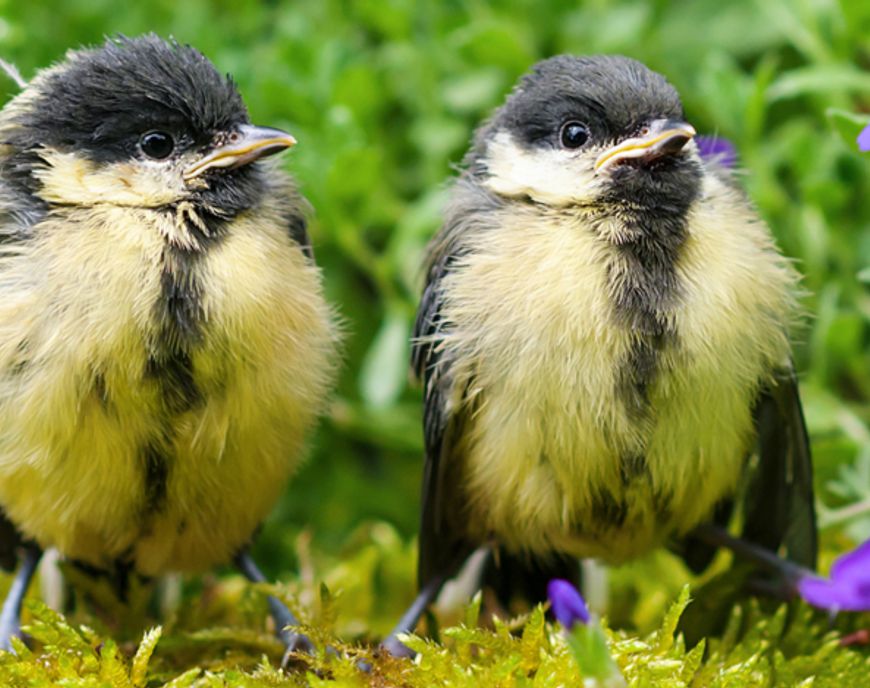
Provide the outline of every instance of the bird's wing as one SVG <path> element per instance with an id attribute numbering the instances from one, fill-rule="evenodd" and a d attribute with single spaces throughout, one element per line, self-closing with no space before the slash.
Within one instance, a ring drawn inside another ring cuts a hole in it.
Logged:
<path id="1" fill-rule="evenodd" d="M 292 240 L 300 246 L 303 252 L 309 260 L 314 261 L 314 256 L 313 249 L 308 231 L 308 222 L 303 212 L 295 212 L 288 218 L 288 233 Z"/>
<path id="2" fill-rule="evenodd" d="M 425 454 L 422 489 L 422 509 L 418 579 L 421 587 L 437 576 L 450 576 L 476 546 L 468 541 L 461 527 L 462 499 L 460 468 L 459 443 L 469 412 L 464 393 L 470 382 L 457 383 L 454 379 L 452 363 L 439 348 L 441 332 L 449 325 L 442 320 L 442 279 L 454 268 L 456 261 L 467 251 L 465 239 L 473 233 L 491 229 L 487 222 L 500 202 L 465 175 L 455 184 L 443 227 L 430 246 L 428 260 L 427 279 L 414 328 L 411 357 L 412 370 L 424 385 L 424 410 L 423 419 Z"/>
<path id="3" fill-rule="evenodd" d="M 449 413 L 447 405 L 450 388 L 450 366 L 438 350 L 437 340 L 440 323 L 440 280 L 450 261 L 446 261 L 431 278 L 425 289 L 415 325 L 412 349 L 412 369 L 423 383 L 424 391 L 423 423 L 425 458 L 422 483 L 421 524 L 419 548 L 418 581 L 421 588 L 436 576 L 448 576 L 474 548 L 465 543 L 461 533 L 456 532 L 445 519 L 445 511 L 454 499 L 454 482 L 448 478 L 449 469 L 457 465 L 456 446 L 462 422 L 461 415 Z"/>
<path id="4" fill-rule="evenodd" d="M 0 245 L 24 240 L 29 234 L 30 228 L 39 221 L 45 212 L 44 204 L 25 192 L 21 184 L 9 182 L 10 178 L 14 181 L 17 175 L 21 174 L 19 160 L 7 157 L 0 157 Z M 0 507 L 0 569 L 11 571 L 17 567 L 18 550 L 22 542 L 22 538 L 16 527 L 7 517 L 2 507 Z"/>
<path id="5" fill-rule="evenodd" d="M 40 221 L 47 212 L 47 205 L 38 197 L 30 192 L 26 185 L 29 178 L 27 165 L 30 160 L 23 152 L 10 156 L 0 156 L 0 244 L 24 240 L 30 237 L 32 227 Z"/>
<path id="6" fill-rule="evenodd" d="M 292 179 L 285 175 L 278 173 L 278 167 L 272 168 L 274 173 L 265 177 L 269 184 L 275 184 L 271 189 L 273 197 L 282 200 L 279 209 L 279 220 L 286 228 L 287 234 L 292 241 L 300 247 L 304 254 L 310 261 L 314 262 L 314 253 L 308 230 L 309 219 L 312 215 L 313 209 L 310 203 L 301 193 Z"/>
<path id="7" fill-rule="evenodd" d="M 812 569 L 816 567 L 817 551 L 817 530 L 814 501 L 813 472 L 809 442 L 799 396 L 797 382 L 793 369 L 779 371 L 774 382 L 763 389 L 755 405 L 754 415 L 758 436 L 758 467 L 747 494 L 743 538 L 774 551 L 780 551 L 790 560 Z"/>

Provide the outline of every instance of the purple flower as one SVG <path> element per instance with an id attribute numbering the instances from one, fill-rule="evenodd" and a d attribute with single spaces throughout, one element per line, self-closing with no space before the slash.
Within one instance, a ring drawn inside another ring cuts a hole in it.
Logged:
<path id="1" fill-rule="evenodd" d="M 579 592 L 569 581 L 561 579 L 554 579 L 548 582 L 547 593 L 553 612 L 557 619 L 565 628 L 569 630 L 579 623 L 586 625 L 590 620 L 590 614 L 585 602 Z"/>
<path id="2" fill-rule="evenodd" d="M 863 152 L 870 152 L 870 124 L 864 128 L 857 138 L 857 142 L 859 150 Z"/>
<path id="3" fill-rule="evenodd" d="M 843 611 L 870 611 L 870 539 L 856 549 L 838 558 L 832 566 L 829 578 L 825 579 L 812 575 L 805 576 L 798 581 L 797 586 L 798 592 L 803 599 L 813 606 L 834 612 Z"/>
<path id="4" fill-rule="evenodd" d="M 733 167 L 737 159 L 737 154 L 735 146 L 727 139 L 715 136 L 699 135 L 694 139 L 701 157 L 706 161 L 713 161 L 726 167 Z"/>

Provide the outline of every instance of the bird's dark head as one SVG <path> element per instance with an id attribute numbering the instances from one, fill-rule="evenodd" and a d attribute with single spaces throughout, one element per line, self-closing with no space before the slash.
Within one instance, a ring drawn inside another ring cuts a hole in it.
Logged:
<path id="1" fill-rule="evenodd" d="M 23 187 L 49 205 L 87 206 L 101 203 L 156 209 L 189 201 L 220 217 L 229 217 L 256 204 L 263 182 L 253 161 L 293 145 L 294 139 L 280 130 L 252 126 L 245 106 L 231 78 L 221 75 L 207 58 L 193 48 L 148 35 L 137 38 L 110 39 L 100 48 L 70 52 L 63 62 L 40 73 L 4 110 L 0 118 L 0 165 L 6 181 Z"/>
<path id="2" fill-rule="evenodd" d="M 523 197 L 556 207 L 581 206 L 607 211 L 623 208 L 686 208 L 698 194 L 703 170 L 692 139 L 695 130 L 683 120 L 682 106 L 677 92 L 664 78 L 633 59 L 617 56 L 560 56 L 540 62 L 520 82 L 506 102 L 479 131 L 466 163 L 473 174 L 495 193 L 510 197 Z"/>

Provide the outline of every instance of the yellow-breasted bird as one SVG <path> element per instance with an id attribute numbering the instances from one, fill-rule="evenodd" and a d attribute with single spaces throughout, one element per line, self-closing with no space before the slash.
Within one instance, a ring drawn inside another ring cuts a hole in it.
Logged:
<path id="1" fill-rule="evenodd" d="M 691 533 L 704 523 L 727 524 L 744 472 L 751 475 L 743 508 L 743 539 L 813 567 L 816 541 L 810 454 L 790 354 L 788 331 L 797 316 L 795 297 L 798 274 L 776 249 L 770 234 L 726 167 L 700 158 L 676 90 L 662 77 L 634 60 L 616 56 L 560 56 L 538 63 L 477 133 L 452 190 L 444 225 L 429 247 L 425 286 L 415 328 L 413 368 L 425 383 L 425 461 L 419 563 L 420 594 L 385 645 L 397 654 L 403 651 L 394 634 L 410 630 L 442 584 L 478 546 L 496 550 L 489 575 L 498 592 L 542 599 L 549 577 L 577 578 L 578 556 L 619 563 L 663 544 L 677 545 L 691 566 L 703 569 L 715 549 Z"/>
<path id="2" fill-rule="evenodd" d="M 232 560 L 252 579 L 262 577 L 245 549 L 304 453 L 305 437 L 323 408 L 336 368 L 336 330 L 306 233 L 307 204 L 288 176 L 262 158 L 292 146 L 295 139 L 282 131 L 253 125 L 235 85 L 194 48 L 149 36 L 112 39 L 99 48 L 70 52 L 62 62 L 41 72 L 0 112 L 0 506 L 4 515 L 0 559 L 9 566 L 21 550 L 24 560 L 0 620 L 0 646 L 18 631 L 21 598 L 43 548 L 54 547 L 70 559 L 104 570 L 131 570 L 149 576 L 169 571 L 199 571 Z M 269 604 L 281 628 L 294 619 L 274 598 Z"/>

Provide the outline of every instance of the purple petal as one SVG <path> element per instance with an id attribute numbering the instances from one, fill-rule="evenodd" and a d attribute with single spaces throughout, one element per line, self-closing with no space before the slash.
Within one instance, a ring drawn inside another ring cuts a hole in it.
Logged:
<path id="1" fill-rule="evenodd" d="M 735 146 L 727 139 L 715 136 L 699 135 L 694 139 L 701 157 L 706 161 L 713 161 L 726 167 L 732 167 L 736 163 L 737 155 Z"/>
<path id="2" fill-rule="evenodd" d="M 839 591 L 830 581 L 820 578 L 808 576 L 800 580 L 797 587 L 799 595 L 808 603 L 817 608 L 837 610 L 842 609 L 842 599 Z"/>
<path id="3" fill-rule="evenodd" d="M 846 583 L 853 585 L 861 585 L 870 586 L 870 538 L 854 550 L 836 559 L 831 568 L 830 578 L 835 584 Z"/>
<path id="4" fill-rule="evenodd" d="M 870 539 L 852 551 L 840 557 L 833 563 L 829 580 L 813 576 L 806 576 L 798 582 L 798 591 L 801 597 L 814 606 L 835 611 L 870 611 Z"/>
<path id="5" fill-rule="evenodd" d="M 870 589 L 863 589 L 846 585 L 839 585 L 825 579 L 807 576 L 798 582 L 798 592 L 803 599 L 813 606 L 835 612 L 842 611 L 870 611 Z"/>
<path id="6" fill-rule="evenodd" d="M 557 619 L 566 629 L 570 629 L 578 623 L 588 624 L 590 620 L 590 615 L 584 600 L 576 588 L 568 581 L 560 579 L 554 579 L 548 582 L 547 592 L 553 612 Z"/>
<path id="7" fill-rule="evenodd" d="M 859 150 L 863 152 L 870 152 L 870 124 L 864 128 L 857 138 L 857 142 Z"/>

